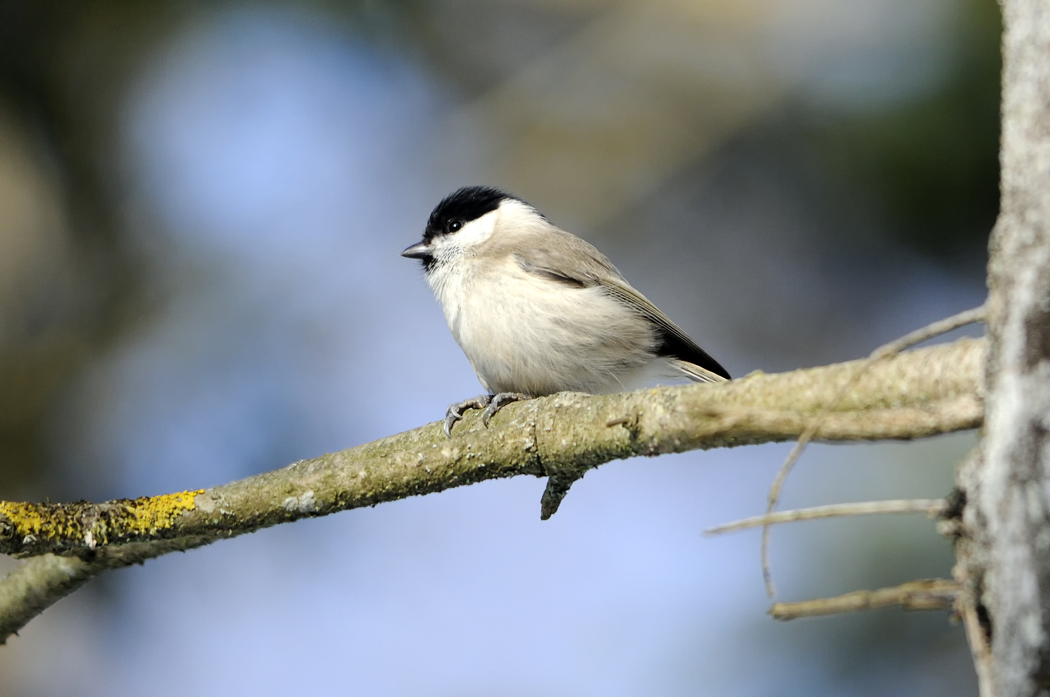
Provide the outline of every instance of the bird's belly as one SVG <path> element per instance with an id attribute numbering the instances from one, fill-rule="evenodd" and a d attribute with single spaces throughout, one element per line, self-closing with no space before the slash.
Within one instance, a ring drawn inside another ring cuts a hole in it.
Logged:
<path id="1" fill-rule="evenodd" d="M 491 392 L 518 392 L 538 396 L 566 390 L 599 393 L 626 389 L 652 359 L 655 339 L 649 325 L 606 296 L 599 287 L 575 288 L 533 278 L 502 278 L 499 283 L 477 284 L 449 320 L 454 335 L 470 361 L 484 387 Z"/>

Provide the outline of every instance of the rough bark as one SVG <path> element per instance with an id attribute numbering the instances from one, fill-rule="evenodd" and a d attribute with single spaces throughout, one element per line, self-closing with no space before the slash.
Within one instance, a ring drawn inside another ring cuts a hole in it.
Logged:
<path id="1" fill-rule="evenodd" d="M 988 325 L 990 348 L 986 374 L 987 412 L 980 453 L 962 470 L 960 482 L 970 501 L 963 518 L 968 535 L 959 549 L 959 576 L 969 583 L 976 621 L 967 623 L 985 697 L 1021 697 L 1050 694 L 1050 464 L 1050 5 L 1044 0 L 1003 0 L 1004 21 L 1003 124 L 1001 155 L 1001 213 L 990 242 Z"/>

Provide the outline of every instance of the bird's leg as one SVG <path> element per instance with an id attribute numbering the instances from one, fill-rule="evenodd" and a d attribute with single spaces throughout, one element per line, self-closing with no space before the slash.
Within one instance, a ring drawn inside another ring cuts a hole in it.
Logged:
<path id="1" fill-rule="evenodd" d="M 479 396 L 449 405 L 444 422 L 444 432 L 448 438 L 452 438 L 452 428 L 455 423 L 462 419 L 463 411 L 468 408 L 481 409 L 488 407 L 493 399 L 494 395 L 479 395 Z"/>
<path id="2" fill-rule="evenodd" d="M 491 396 L 489 402 L 482 415 L 482 419 L 483 425 L 487 427 L 492 416 L 507 404 L 518 401 L 532 399 L 529 395 L 522 393 L 506 392 L 508 393 L 500 393 Z"/>

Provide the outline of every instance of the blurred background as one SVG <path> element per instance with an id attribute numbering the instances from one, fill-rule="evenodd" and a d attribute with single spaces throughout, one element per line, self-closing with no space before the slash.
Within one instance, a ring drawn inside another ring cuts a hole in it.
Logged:
<path id="1" fill-rule="evenodd" d="M 397 255 L 419 238 L 430 209 L 453 188 L 477 182 L 505 187 L 606 252 L 628 277 L 736 376 L 852 359 L 905 332 L 983 301 L 986 238 L 997 213 L 999 18 L 995 0 L 490 0 L 147 2 L 1 0 L 0 5 L 0 499 L 112 499 L 212 486 L 435 421 L 449 403 L 481 391 L 415 264 Z M 0 650 L 1 695 L 361 694 L 366 695 L 976 695 L 964 634 L 945 614 L 890 611 L 779 624 L 767 617 L 756 532 L 707 540 L 703 528 L 763 511 L 768 484 L 790 447 L 780 445 L 609 463 L 579 482 L 551 522 L 539 522 L 540 479 L 495 482 L 268 530 L 107 575 L 47 611 Z M 806 523 L 773 531 L 774 574 L 785 601 L 950 574 L 951 551 L 927 520 L 902 517 Z M 783 507 L 883 498 L 943 496 L 975 436 L 964 434 L 910 445 L 812 446 L 787 484 Z"/>

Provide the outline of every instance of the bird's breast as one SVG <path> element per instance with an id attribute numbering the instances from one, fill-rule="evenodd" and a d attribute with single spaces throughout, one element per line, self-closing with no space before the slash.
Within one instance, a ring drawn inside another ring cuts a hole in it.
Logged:
<path id="1" fill-rule="evenodd" d="M 434 275 L 430 282 L 443 308 L 450 330 L 470 361 L 484 387 L 491 392 L 521 392 L 535 396 L 567 390 L 597 393 L 623 389 L 633 376 L 653 358 L 655 338 L 650 324 L 604 293 L 600 287 L 576 287 L 528 274 L 512 263 L 497 267 L 476 266 L 465 273 Z"/>

